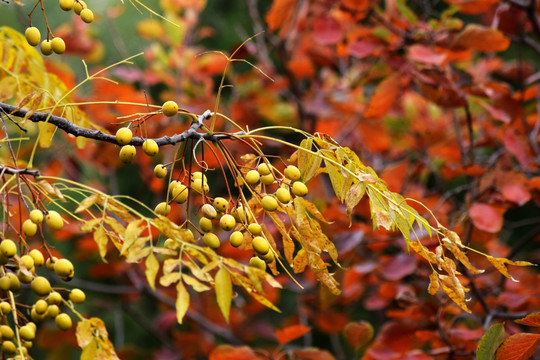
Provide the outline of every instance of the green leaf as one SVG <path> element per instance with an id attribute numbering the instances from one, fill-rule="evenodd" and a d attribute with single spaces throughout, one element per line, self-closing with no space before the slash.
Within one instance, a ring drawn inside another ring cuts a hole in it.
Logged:
<path id="1" fill-rule="evenodd" d="M 229 322 L 229 318 L 230 310 L 232 299 L 232 284 L 231 277 L 228 270 L 223 267 L 221 267 L 218 271 L 215 277 L 215 283 L 216 297 L 218 305 L 227 323 Z"/>
<path id="2" fill-rule="evenodd" d="M 491 360 L 495 359 L 495 354 L 498 348 L 503 341 L 504 337 L 504 323 L 498 323 L 491 326 L 482 337 L 479 342 L 477 350 L 477 360 Z"/>

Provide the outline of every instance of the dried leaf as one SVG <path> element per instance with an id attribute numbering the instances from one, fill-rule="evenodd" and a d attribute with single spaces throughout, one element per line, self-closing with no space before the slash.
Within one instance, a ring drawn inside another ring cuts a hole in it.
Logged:
<path id="1" fill-rule="evenodd" d="M 94 194 L 90 196 L 81 201 L 78 207 L 76 208 L 75 213 L 79 213 L 86 210 L 96 203 L 97 199 L 98 201 L 99 196 L 98 194 Z"/>
<path id="2" fill-rule="evenodd" d="M 308 265 L 308 260 L 306 252 L 304 248 L 303 248 L 298 251 L 298 252 L 294 258 L 293 263 L 293 271 L 296 273 L 300 273 L 304 271 L 306 266 Z"/>
<path id="3" fill-rule="evenodd" d="M 218 271 L 215 277 L 215 283 L 216 297 L 218 305 L 227 323 L 229 322 L 230 309 L 231 305 L 232 297 L 232 284 L 231 277 L 229 271 L 225 267 L 221 267 Z"/>
<path id="4" fill-rule="evenodd" d="M 101 257 L 102 261 L 107 262 L 105 258 L 107 252 L 108 236 L 105 230 L 103 225 L 100 225 L 96 230 L 93 235 L 94 240 L 98 246 L 99 250 L 99 253 Z"/>
<path id="5" fill-rule="evenodd" d="M 491 326 L 482 337 L 478 343 L 477 352 L 477 360 L 493 360 L 497 349 L 503 341 L 505 332 L 504 327 L 504 323 L 499 323 Z"/>
<path id="6" fill-rule="evenodd" d="M 440 287 L 439 284 L 439 276 L 434 270 L 430 275 L 429 280 L 430 278 L 430 282 L 428 288 L 428 293 L 432 295 L 435 295 L 438 291 Z"/>
<path id="7" fill-rule="evenodd" d="M 486 259 L 503 275 L 508 278 L 516 282 L 520 282 L 519 281 L 513 278 L 508 271 L 505 264 L 513 265 L 518 266 L 533 266 L 534 264 L 524 261 L 512 261 L 505 258 L 496 258 L 492 256 L 486 255 Z"/>

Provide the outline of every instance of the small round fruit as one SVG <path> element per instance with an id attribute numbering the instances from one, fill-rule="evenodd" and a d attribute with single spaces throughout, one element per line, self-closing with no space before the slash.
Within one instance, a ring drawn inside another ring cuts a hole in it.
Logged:
<path id="1" fill-rule="evenodd" d="M 249 261 L 249 266 L 255 268 L 265 271 L 266 269 L 266 265 L 265 261 L 256 256 L 253 256 Z"/>
<path id="2" fill-rule="evenodd" d="M 48 258 L 46 261 L 46 266 L 49 271 L 54 271 L 54 265 L 57 260 L 58 260 L 57 258 L 53 256 L 52 258 Z"/>
<path id="3" fill-rule="evenodd" d="M 2 339 L 13 339 L 15 335 L 14 331 L 13 330 L 10 326 L 6 325 L 1 325 L 0 328 L 0 334 L 2 335 Z"/>
<path id="4" fill-rule="evenodd" d="M 27 275 L 27 274 L 23 272 L 19 269 L 17 272 L 17 277 L 20 282 L 26 284 L 28 284 L 32 282 L 33 278 L 31 275 Z"/>
<path id="5" fill-rule="evenodd" d="M 191 184 L 191 188 L 197 192 L 203 194 L 203 193 L 206 194 L 209 192 L 209 186 L 207 182 L 205 181 L 203 186 L 203 180 L 199 178 L 197 179 L 192 180 Z"/>
<path id="6" fill-rule="evenodd" d="M 262 163 L 258 165 L 257 171 L 258 171 L 260 175 L 264 176 L 265 175 L 269 175 L 271 173 L 270 170 L 269 166 L 265 163 Z"/>
<path id="7" fill-rule="evenodd" d="M 252 223 L 248 225 L 248 231 L 253 235 L 257 235 L 261 234 L 262 230 L 262 226 L 256 223 Z"/>
<path id="8" fill-rule="evenodd" d="M 171 210 L 171 206 L 166 202 L 159 202 L 161 203 L 157 204 L 154 210 L 155 213 L 162 216 L 167 216 L 169 215 Z"/>
<path id="9" fill-rule="evenodd" d="M 260 180 L 262 184 L 267 185 L 268 185 L 272 184 L 275 180 L 274 176 L 270 172 L 270 174 L 262 176 L 261 176 Z"/>
<path id="10" fill-rule="evenodd" d="M 292 181 L 296 181 L 300 179 L 301 174 L 299 169 L 295 166 L 294 165 L 290 165 L 284 170 L 284 174 L 286 178 Z"/>
<path id="11" fill-rule="evenodd" d="M 116 133 L 116 140 L 118 144 L 122 145 L 126 145 L 130 143 L 132 139 L 133 135 L 132 130 L 126 127 L 121 127 L 123 128 L 118 129 Z"/>
<path id="12" fill-rule="evenodd" d="M 63 228 L 64 223 L 62 218 L 59 213 L 51 209 L 45 217 L 45 222 L 50 229 L 55 230 L 59 230 Z"/>
<path id="13" fill-rule="evenodd" d="M 173 201 L 174 201 L 181 204 L 187 201 L 189 193 L 189 191 L 188 187 L 182 184 L 177 184 L 174 188 L 171 193 Z"/>
<path id="14" fill-rule="evenodd" d="M 15 292 L 20 290 L 21 286 L 21 284 L 19 278 L 13 273 L 9 273 L 5 275 L 9 278 L 10 284 L 9 290 Z"/>
<path id="15" fill-rule="evenodd" d="M 71 301 L 76 304 L 81 304 L 85 302 L 86 296 L 84 292 L 82 290 L 75 288 L 74 290 L 73 288 L 69 296 Z"/>
<path id="16" fill-rule="evenodd" d="M 73 0 L 59 0 L 59 4 L 61 9 L 65 11 L 69 11 L 72 10 L 75 4 L 75 1 Z"/>
<path id="17" fill-rule="evenodd" d="M 218 237 L 214 234 L 209 232 L 203 235 L 203 244 L 207 246 L 214 250 L 220 247 L 220 241 Z"/>
<path id="18" fill-rule="evenodd" d="M 204 204 L 201 208 L 201 212 L 205 218 L 213 219 L 217 217 L 217 212 L 213 205 L 209 204 Z"/>
<path id="19" fill-rule="evenodd" d="M 42 252 L 37 249 L 34 249 L 30 251 L 28 255 L 32 258 L 34 262 L 34 266 L 36 266 L 38 267 L 43 265 L 45 261 Z"/>
<path id="20" fill-rule="evenodd" d="M 185 241 L 190 242 L 194 242 L 194 237 L 193 232 L 189 229 L 185 229 L 183 235 Z"/>
<path id="21" fill-rule="evenodd" d="M 94 15 L 91 9 L 85 8 L 87 9 L 83 9 L 80 14 L 81 19 L 86 23 L 92 23 L 94 20 Z"/>
<path id="22" fill-rule="evenodd" d="M 211 220 L 205 217 L 201 217 L 199 221 L 199 225 L 202 231 L 206 233 L 207 233 L 211 232 L 213 227 L 212 222 Z"/>
<path id="23" fill-rule="evenodd" d="M 251 170 L 247 172 L 245 179 L 248 184 L 253 185 L 257 184 L 258 183 L 260 179 L 260 175 L 258 171 L 256 170 Z"/>
<path id="24" fill-rule="evenodd" d="M 13 241 L 9 239 L 5 239 L 0 242 L 0 251 L 4 256 L 9 257 L 9 258 L 14 256 L 17 252 L 17 247 L 14 241 Z"/>
<path id="25" fill-rule="evenodd" d="M 23 233 L 28 237 L 30 237 L 36 234 L 38 229 L 37 225 L 29 219 L 25 220 L 22 226 Z"/>
<path id="26" fill-rule="evenodd" d="M 167 168 L 162 164 L 157 164 L 154 168 L 154 175 L 158 178 L 164 178 L 167 174 Z"/>
<path id="27" fill-rule="evenodd" d="M 50 318 L 54 318 L 59 314 L 60 310 L 58 305 L 50 305 L 48 308 L 48 310 L 46 316 Z"/>
<path id="28" fill-rule="evenodd" d="M 204 181 L 207 182 L 208 180 L 206 176 L 202 172 L 196 171 L 198 172 L 193 172 L 191 175 L 191 179 L 192 181 L 196 179 L 203 179 L 204 177 Z"/>
<path id="29" fill-rule="evenodd" d="M 50 284 L 48 280 L 44 277 L 40 276 L 37 276 L 32 280 L 31 285 L 32 290 L 38 295 L 40 296 L 44 296 L 50 293 L 52 289 Z"/>
<path id="30" fill-rule="evenodd" d="M 268 253 L 270 249 L 270 247 L 268 241 L 264 238 L 260 236 L 256 236 L 253 240 L 252 242 L 252 246 L 254 250 L 257 254 L 261 254 L 263 255 Z"/>
<path id="31" fill-rule="evenodd" d="M 239 231 L 235 231 L 230 235 L 229 240 L 230 244 L 234 247 L 238 247 L 243 243 L 244 237 L 243 233 Z"/>
<path id="32" fill-rule="evenodd" d="M 219 223 L 221 228 L 226 231 L 230 231 L 231 230 L 235 227 L 236 223 L 235 217 L 229 214 L 225 214 L 220 218 L 220 222 Z"/>
<path id="33" fill-rule="evenodd" d="M 270 195 L 267 195 L 263 197 L 261 201 L 261 204 L 264 210 L 268 211 L 272 211 L 270 212 L 277 210 L 278 206 L 278 202 L 277 201 L 274 197 Z"/>
<path id="34" fill-rule="evenodd" d="M 12 308 L 10 303 L 6 301 L 2 301 L 1 303 L 0 301 L 0 310 L 4 316 L 10 313 Z"/>
<path id="35" fill-rule="evenodd" d="M 162 106 L 162 111 L 165 116 L 170 117 L 171 117 L 177 114 L 178 112 L 178 105 L 176 102 L 172 101 L 166 101 Z"/>
<path id="36" fill-rule="evenodd" d="M 62 302 L 62 298 L 61 294 L 55 291 L 52 291 L 47 298 L 47 303 L 50 305 L 57 305 L 61 303 Z"/>
<path id="37" fill-rule="evenodd" d="M 159 151 L 159 147 L 156 142 L 152 139 L 148 139 L 144 141 L 142 147 L 144 153 L 149 156 L 153 156 L 157 155 Z"/>
<path id="38" fill-rule="evenodd" d="M 173 180 L 169 183 L 168 187 L 168 191 L 172 196 L 172 192 L 175 187 L 180 184 L 177 180 Z"/>
<path id="39" fill-rule="evenodd" d="M 63 259 L 58 259 L 54 264 L 54 270 L 57 275 L 62 278 L 72 276 L 74 273 L 74 268 L 72 263 L 68 259 L 62 258 Z"/>
<path id="40" fill-rule="evenodd" d="M 48 56 L 52 54 L 53 52 L 51 41 L 50 41 L 46 39 L 41 42 L 40 49 L 43 55 Z"/>
<path id="41" fill-rule="evenodd" d="M 35 323 L 31 322 L 29 322 L 25 325 L 31 328 L 35 332 L 37 331 L 37 327 Z"/>
<path id="42" fill-rule="evenodd" d="M 275 259 L 274 254 L 272 251 L 269 251 L 269 252 L 263 255 L 258 254 L 258 258 L 259 257 L 263 260 L 268 264 L 272 263 Z"/>
<path id="43" fill-rule="evenodd" d="M 0 278 L 0 289 L 4 291 L 8 291 L 10 288 L 11 282 L 8 276 L 7 275 Z"/>
<path id="44" fill-rule="evenodd" d="M 22 263 L 27 270 L 32 271 L 34 268 L 34 262 L 33 258 L 29 255 L 23 255 L 20 259 Z"/>
<path id="45" fill-rule="evenodd" d="M 289 189 L 284 187 L 278 188 L 275 194 L 277 198 L 282 204 L 286 204 L 290 202 L 292 197 L 291 196 Z"/>
<path id="46" fill-rule="evenodd" d="M 43 213 L 42 211 L 38 209 L 35 209 L 31 211 L 29 215 L 29 219 L 34 223 L 36 224 L 40 224 L 43 221 L 44 217 Z"/>
<path id="47" fill-rule="evenodd" d="M 291 190 L 294 195 L 299 197 L 303 197 L 307 195 L 308 191 L 308 189 L 306 185 L 302 182 L 298 181 L 295 181 L 292 186 Z"/>
<path id="48" fill-rule="evenodd" d="M 47 302 L 47 301 L 41 299 L 37 301 L 34 306 L 35 310 L 38 314 L 44 314 L 47 312 L 49 305 Z"/>
<path id="49" fill-rule="evenodd" d="M 132 162 L 135 157 L 136 153 L 136 149 L 135 146 L 131 145 L 124 145 L 120 150 L 119 155 L 120 161 L 125 164 L 130 163 Z"/>
<path id="50" fill-rule="evenodd" d="M 66 48 L 66 47 L 65 43 L 63 39 L 59 37 L 56 37 L 52 39 L 51 43 L 51 47 L 54 53 L 58 54 L 62 54 L 65 52 Z"/>
<path id="51" fill-rule="evenodd" d="M 25 32 L 25 36 L 27 41 L 29 45 L 34 46 L 38 45 L 40 43 L 41 39 L 41 35 L 39 29 L 36 27 L 28 27 Z"/>
<path id="52" fill-rule="evenodd" d="M 225 198 L 221 197 L 216 197 L 213 202 L 214 207 L 220 212 L 224 212 L 228 209 L 229 203 Z"/>
<path id="53" fill-rule="evenodd" d="M 17 351 L 16 346 L 12 341 L 6 340 L 2 342 L 2 352 L 9 353 L 13 353 Z"/>
<path id="54" fill-rule="evenodd" d="M 40 321 L 44 320 L 46 315 L 44 314 L 38 314 L 35 309 L 36 308 L 32 308 L 31 311 L 30 316 L 31 314 L 31 319 L 36 322 L 40 322 Z"/>
<path id="55" fill-rule="evenodd" d="M 26 325 L 23 325 L 19 330 L 19 334 L 24 340 L 29 341 L 33 340 L 35 337 L 35 331 L 30 327 Z"/>
<path id="56" fill-rule="evenodd" d="M 83 9 L 87 8 L 87 4 L 84 1 L 80 0 L 76 2 L 73 7 L 74 12 L 79 16 Z"/>
<path id="57" fill-rule="evenodd" d="M 72 321 L 68 314 L 64 313 L 60 313 L 62 314 L 58 314 L 55 318 L 55 322 L 57 326 L 60 330 L 66 331 L 72 327 Z"/>

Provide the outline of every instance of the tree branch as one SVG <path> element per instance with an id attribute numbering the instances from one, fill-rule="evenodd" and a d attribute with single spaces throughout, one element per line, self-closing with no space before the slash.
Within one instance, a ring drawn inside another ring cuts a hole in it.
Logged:
<path id="1" fill-rule="evenodd" d="M 187 130 L 181 133 L 170 136 L 165 136 L 154 139 L 158 146 L 169 145 L 173 145 L 185 141 L 186 139 L 205 140 L 216 142 L 224 139 L 228 139 L 245 134 L 244 132 L 211 134 L 207 132 L 200 132 L 196 131 L 204 126 L 203 121 L 208 119 L 213 115 L 208 109 L 201 115 L 197 116 L 198 120 L 193 122 Z M 64 118 L 46 113 L 35 112 L 28 116 L 29 120 L 36 123 L 41 122 L 47 122 L 56 126 L 63 131 L 72 135 L 117 144 L 115 135 L 106 134 L 99 130 L 90 129 L 79 126 Z M 30 111 L 23 109 L 10 105 L 4 103 L 0 103 L 0 108 L 9 114 L 17 117 L 24 118 Z M 146 139 L 141 137 L 133 137 L 132 141 L 128 144 L 136 146 L 141 146 Z"/>
<path id="2" fill-rule="evenodd" d="M 40 176 L 40 174 L 39 170 L 33 170 L 25 168 L 23 169 L 18 169 L 4 166 L 0 165 L 0 175 L 7 174 L 13 174 L 11 175 L 18 174 L 25 174 L 30 175 L 36 177 Z"/>

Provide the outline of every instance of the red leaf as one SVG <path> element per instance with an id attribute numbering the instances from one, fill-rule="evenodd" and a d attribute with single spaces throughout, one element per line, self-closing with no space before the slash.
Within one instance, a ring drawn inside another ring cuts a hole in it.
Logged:
<path id="1" fill-rule="evenodd" d="M 501 32 L 495 29 L 483 27 L 481 26 L 472 24 L 467 26 L 465 29 L 458 34 L 452 43 L 452 48 L 462 48 L 466 49 L 470 48 L 475 50 L 493 52 L 506 50 L 510 44 L 510 40 Z"/>
<path id="2" fill-rule="evenodd" d="M 526 317 L 521 319 L 515 320 L 515 322 L 524 325 L 534 327 L 540 327 L 540 312 L 536 312 L 526 316 Z"/>
<path id="3" fill-rule="evenodd" d="M 393 105 L 397 97 L 400 90 L 400 77 L 393 75 L 384 79 L 377 87 L 368 104 L 363 116 L 365 118 L 380 118 L 389 112 Z"/>
<path id="4" fill-rule="evenodd" d="M 276 329 L 275 334 L 279 343 L 282 345 L 292 341 L 302 336 L 311 330 L 311 327 L 306 326 L 302 325 L 293 325 L 280 329 Z"/>
<path id="5" fill-rule="evenodd" d="M 328 15 L 323 15 L 315 19 L 313 24 L 314 30 L 313 34 L 315 41 L 321 44 L 335 44 L 341 39 L 342 35 L 342 31 L 340 25 L 332 16 Z"/>
<path id="6" fill-rule="evenodd" d="M 497 233 L 502 227 L 503 223 L 503 219 L 502 215 L 497 212 L 492 206 L 485 204 L 478 203 L 474 203 L 469 210 L 469 214 L 475 227 L 481 230 L 492 233 Z"/>
<path id="7" fill-rule="evenodd" d="M 537 347 L 540 342 L 540 334 L 518 333 L 507 338 L 499 348 L 496 353 L 496 360 L 525 360 L 532 356 L 535 352 Z"/>
<path id="8" fill-rule="evenodd" d="M 527 189 L 522 186 L 518 185 L 507 185 L 503 187 L 502 192 L 503 197 L 507 200 L 516 203 L 521 206 L 527 202 L 531 199 L 531 194 Z"/>
<path id="9" fill-rule="evenodd" d="M 324 350 L 314 349 L 298 349 L 300 350 L 295 350 L 293 351 L 294 355 L 292 358 L 299 360 L 335 360 L 335 358 L 328 352 Z"/>
<path id="10" fill-rule="evenodd" d="M 220 345 L 212 351 L 210 355 L 209 360 L 258 360 L 261 358 L 256 355 L 252 349 L 246 346 L 235 347 L 228 345 Z"/>
<path id="11" fill-rule="evenodd" d="M 507 124 L 511 122 L 511 116 L 503 110 L 502 109 L 498 109 L 484 102 L 480 102 L 480 105 L 486 109 L 493 118 Z"/>
<path id="12" fill-rule="evenodd" d="M 416 44 L 411 46 L 410 46 L 408 50 L 409 54 L 408 55 L 410 59 L 421 63 L 435 65 L 441 65 L 446 59 L 446 54 L 439 54 L 435 52 L 431 49 L 422 45 Z"/>
<path id="13" fill-rule="evenodd" d="M 374 330 L 371 324 L 362 320 L 361 322 L 351 322 L 346 325 L 343 331 L 343 333 L 348 343 L 355 349 L 357 349 L 367 344 L 372 339 L 374 334 Z"/>
<path id="14" fill-rule="evenodd" d="M 408 254 L 400 253 L 388 261 L 384 262 L 382 265 L 382 274 L 385 279 L 394 281 L 399 280 L 408 275 L 412 274 L 416 269 L 417 262 L 416 257 Z"/>
<path id="15" fill-rule="evenodd" d="M 365 41 L 361 40 L 363 41 L 354 41 L 350 43 L 348 47 L 348 51 L 349 55 L 354 56 L 361 59 L 366 57 L 372 55 L 374 51 L 377 47 L 377 43 L 369 41 Z"/>
<path id="16" fill-rule="evenodd" d="M 504 145 L 509 152 L 516 157 L 521 166 L 525 169 L 529 169 L 529 153 L 527 145 L 527 141 L 524 139 L 513 130 L 508 128 L 503 135 L 503 141 Z"/>

